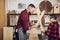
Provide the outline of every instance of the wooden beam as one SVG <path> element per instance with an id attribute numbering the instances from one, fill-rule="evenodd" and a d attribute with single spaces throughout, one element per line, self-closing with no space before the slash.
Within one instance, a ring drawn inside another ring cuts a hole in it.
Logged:
<path id="1" fill-rule="evenodd" d="M 0 40 L 3 40 L 3 28 L 5 25 L 5 0 L 0 0 Z"/>

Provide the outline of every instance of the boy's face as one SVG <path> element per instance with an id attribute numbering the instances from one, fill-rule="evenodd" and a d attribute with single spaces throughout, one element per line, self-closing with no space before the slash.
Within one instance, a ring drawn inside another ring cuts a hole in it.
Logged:
<path id="1" fill-rule="evenodd" d="M 31 21 L 31 25 L 34 25 L 36 23 L 32 22 Z"/>
<path id="2" fill-rule="evenodd" d="M 51 17 L 50 22 L 54 22 L 55 20 L 56 19 L 52 18 Z"/>

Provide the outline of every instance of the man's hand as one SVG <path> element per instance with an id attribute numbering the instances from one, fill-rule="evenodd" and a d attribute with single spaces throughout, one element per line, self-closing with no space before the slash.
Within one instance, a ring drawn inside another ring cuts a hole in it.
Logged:
<path id="1" fill-rule="evenodd" d="M 16 32 L 18 32 L 18 29 L 16 29 Z"/>

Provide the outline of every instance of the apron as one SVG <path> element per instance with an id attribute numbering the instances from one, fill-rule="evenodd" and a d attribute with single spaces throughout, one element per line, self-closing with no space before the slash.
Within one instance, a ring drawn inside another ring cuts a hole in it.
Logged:
<path id="1" fill-rule="evenodd" d="M 30 31 L 29 40 L 39 40 L 38 35 L 37 29 L 36 28 L 32 28 Z"/>

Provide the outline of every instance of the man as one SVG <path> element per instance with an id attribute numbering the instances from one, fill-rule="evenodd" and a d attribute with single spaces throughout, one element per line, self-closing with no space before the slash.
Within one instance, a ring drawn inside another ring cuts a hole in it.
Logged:
<path id="1" fill-rule="evenodd" d="M 59 40 L 59 25 L 55 18 L 56 17 L 51 17 L 50 20 L 50 24 L 49 24 L 47 32 L 46 32 L 48 36 L 48 40 Z"/>
<path id="2" fill-rule="evenodd" d="M 29 13 L 33 13 L 35 8 L 36 7 L 32 4 L 29 4 L 27 8 L 28 9 L 23 10 L 20 15 L 18 21 L 16 29 L 17 28 L 16 32 L 18 29 L 19 36 L 19 40 L 27 40 L 26 35 L 27 37 L 26 32 L 28 30 L 29 30 L 28 24 L 29 20 Z M 23 27 L 23 35 L 22 32 L 21 27 L 22 29 Z M 19 33 L 19 31 L 20 31 L 20 32 Z"/>

